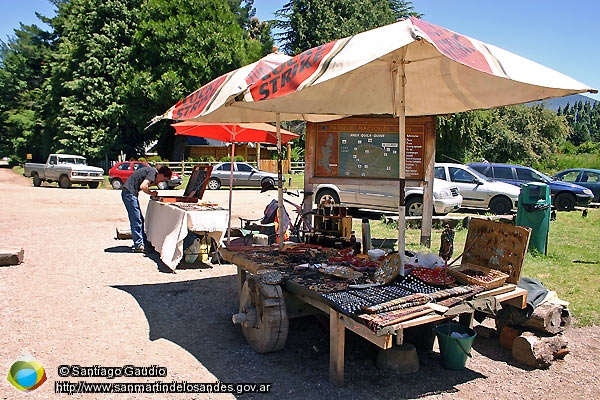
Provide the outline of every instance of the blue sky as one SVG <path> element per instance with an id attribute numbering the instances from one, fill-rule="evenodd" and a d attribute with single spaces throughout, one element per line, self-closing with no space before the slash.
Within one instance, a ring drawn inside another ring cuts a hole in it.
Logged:
<path id="1" fill-rule="evenodd" d="M 571 2 L 560 0 L 415 0 L 413 4 L 418 12 L 424 14 L 423 19 L 427 21 L 457 32 L 500 47 L 559 71 L 596 89 L 600 89 L 600 46 L 597 39 L 600 28 L 598 20 L 600 16 L 600 0 L 579 0 Z M 44 15 L 52 16 L 54 8 L 47 0 L 0 0 L 0 39 L 5 40 L 21 22 L 28 24 L 41 24 L 35 15 L 36 11 Z M 257 10 L 257 16 L 262 20 L 274 18 L 273 12 L 281 8 L 288 0 L 255 0 L 254 4 Z M 600 95 L 587 95 L 600 101 Z"/>

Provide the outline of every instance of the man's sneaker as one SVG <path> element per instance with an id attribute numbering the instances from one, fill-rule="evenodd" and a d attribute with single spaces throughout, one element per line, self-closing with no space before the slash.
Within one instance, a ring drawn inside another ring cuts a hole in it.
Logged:
<path id="1" fill-rule="evenodd" d="M 138 253 L 143 253 L 145 250 L 144 245 L 140 245 L 139 247 L 135 247 L 133 250 L 133 252 Z"/>

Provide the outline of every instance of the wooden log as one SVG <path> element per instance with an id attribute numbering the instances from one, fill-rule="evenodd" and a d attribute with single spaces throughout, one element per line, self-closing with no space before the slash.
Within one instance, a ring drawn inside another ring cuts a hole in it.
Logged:
<path id="1" fill-rule="evenodd" d="M 132 234 L 130 229 L 128 228 L 121 228 L 117 227 L 116 230 L 116 234 L 115 239 L 119 240 L 132 239 Z"/>
<path id="2" fill-rule="evenodd" d="M 554 334 L 564 331 L 567 327 L 571 325 L 571 314 L 568 308 L 560 304 L 550 302 L 546 302 L 537 307 L 532 314 L 531 318 L 521 324 L 521 326 L 535 330 L 543 333 Z"/>
<path id="3" fill-rule="evenodd" d="M 530 332 L 525 332 L 514 340 L 512 351 L 513 358 L 517 361 L 531 367 L 542 369 L 548 368 L 555 359 L 564 357 L 568 352 L 566 339 L 560 334 L 555 336 L 547 337 L 540 337 Z"/>
<path id="4" fill-rule="evenodd" d="M 24 248 L 9 250 L 0 250 L 0 266 L 4 266 L 17 265 L 23 262 L 24 254 Z"/>

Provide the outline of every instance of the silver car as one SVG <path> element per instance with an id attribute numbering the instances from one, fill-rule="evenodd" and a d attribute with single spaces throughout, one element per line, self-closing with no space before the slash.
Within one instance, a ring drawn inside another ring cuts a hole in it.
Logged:
<path id="1" fill-rule="evenodd" d="M 211 175 L 207 185 L 208 189 L 216 190 L 223 186 L 229 186 L 231 166 L 234 165 L 233 174 L 233 186 L 271 187 L 276 185 L 278 175 L 274 173 L 259 170 L 244 162 L 225 162 L 214 165 Z M 282 175 L 282 181 L 285 181 L 285 177 Z"/>
<path id="2" fill-rule="evenodd" d="M 365 184 L 358 185 L 344 184 L 319 184 L 315 190 L 315 201 L 317 205 L 326 201 L 344 205 L 351 208 L 360 208 L 394 212 L 398 212 L 398 185 L 369 185 L 370 181 L 365 180 Z M 439 215 L 444 215 L 457 210 L 461 207 L 462 197 L 457 186 L 442 180 L 434 179 L 433 192 L 434 214 Z M 407 216 L 421 216 L 423 212 L 423 187 L 405 186 L 405 207 Z"/>
<path id="3" fill-rule="evenodd" d="M 483 175 L 466 165 L 455 163 L 435 163 L 434 172 L 435 178 L 442 179 L 453 183 L 458 187 L 463 198 L 462 206 L 467 207 L 489 209 L 491 213 L 501 215 L 510 213 L 512 209 L 516 208 L 517 203 L 520 192 L 520 188 L 510 184 L 493 180 Z"/>

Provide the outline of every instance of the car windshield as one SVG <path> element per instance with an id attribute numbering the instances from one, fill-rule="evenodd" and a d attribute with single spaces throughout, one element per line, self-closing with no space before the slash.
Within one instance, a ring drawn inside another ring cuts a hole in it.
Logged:
<path id="1" fill-rule="evenodd" d="M 464 166 L 467 171 L 476 176 L 483 181 L 488 182 L 493 181 L 492 179 L 484 175 L 478 171 L 468 166 Z"/>

